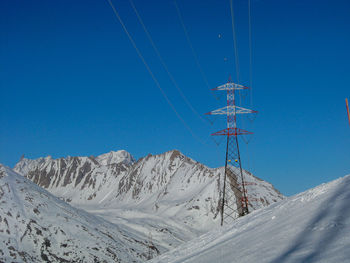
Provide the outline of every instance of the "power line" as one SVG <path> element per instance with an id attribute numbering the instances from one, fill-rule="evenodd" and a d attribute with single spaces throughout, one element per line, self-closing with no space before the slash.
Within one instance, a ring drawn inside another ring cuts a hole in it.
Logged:
<path id="1" fill-rule="evenodd" d="M 232 31 L 234 46 L 235 63 L 236 71 L 237 82 L 238 84 L 240 83 L 239 76 L 240 71 L 239 68 L 238 48 L 237 47 L 236 33 L 234 19 L 234 13 L 233 4 L 233 0 L 230 0 L 230 7 L 231 17 Z M 242 100 L 242 96 L 240 91 L 238 91 L 239 97 L 239 101 L 241 105 Z"/>
<path id="2" fill-rule="evenodd" d="M 148 38 L 163 67 L 167 73 L 171 81 L 178 91 L 185 102 L 194 114 L 198 116 L 204 123 L 205 121 L 203 118 L 194 108 L 178 85 L 173 76 L 170 72 L 169 69 L 161 55 L 150 34 L 145 25 L 133 1 L 129 0 L 130 3 L 142 27 Z"/>
<path id="3" fill-rule="evenodd" d="M 253 86 L 253 79 L 252 60 L 252 33 L 251 14 L 251 0 L 248 0 L 248 17 L 249 35 L 249 60 L 250 64 L 249 71 L 249 75 L 250 81 L 249 79 L 250 93 L 250 104 L 251 108 L 253 104 L 252 92 Z"/>
<path id="4" fill-rule="evenodd" d="M 107 0 L 112 9 L 114 13 L 128 37 L 133 46 L 144 65 L 151 76 L 153 80 L 165 99 L 168 104 L 185 127 L 191 134 L 194 138 L 202 144 L 205 144 L 192 130 L 181 116 L 177 111 L 173 104 L 171 102 L 168 97 L 164 91 L 161 87 L 157 79 L 151 70 L 137 46 L 135 42 L 130 34 L 127 29 L 124 23 L 116 9 L 111 0 Z"/>
<path id="5" fill-rule="evenodd" d="M 234 45 L 235 64 L 236 70 L 237 83 L 239 84 L 240 83 L 239 78 L 239 64 L 238 53 L 236 37 L 236 33 L 234 19 L 234 15 L 233 2 L 234 1 L 230 0 L 230 4 L 231 18 L 232 30 Z"/>
<path id="6" fill-rule="evenodd" d="M 192 44 L 188 31 L 186 27 L 179 7 L 176 0 L 174 0 L 174 2 L 177 12 L 178 17 L 181 25 L 186 37 L 186 39 L 190 48 L 196 64 L 206 85 L 208 88 L 212 93 L 216 100 L 219 100 L 215 94 L 216 93 L 212 92 L 210 85 L 207 78 L 199 61 L 198 56 Z"/>
<path id="7" fill-rule="evenodd" d="M 174 0 L 175 5 L 179 19 L 183 29 L 188 43 L 190 47 L 194 58 L 197 65 L 199 69 L 203 79 L 209 89 L 210 89 L 210 86 L 205 74 L 203 70 L 199 61 L 197 53 L 195 51 L 191 41 L 187 30 L 185 25 L 179 8 L 176 0 Z"/>

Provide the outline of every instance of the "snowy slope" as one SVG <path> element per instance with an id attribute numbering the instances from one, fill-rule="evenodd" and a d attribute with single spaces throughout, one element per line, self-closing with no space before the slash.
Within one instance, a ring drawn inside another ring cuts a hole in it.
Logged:
<path id="1" fill-rule="evenodd" d="M 98 214 L 113 221 L 113 214 L 129 219 L 136 217 L 149 221 L 147 217 L 156 216 L 161 220 L 171 219 L 190 228 L 195 232 L 204 233 L 219 223 L 218 211 L 220 183 L 219 178 L 224 172 L 223 168 L 211 169 L 185 156 L 178 151 L 174 150 L 158 155 L 149 155 L 135 162 L 131 155 L 124 151 L 112 152 L 95 157 L 72 157 L 53 159 L 49 157 L 34 160 L 22 159 L 13 169 L 57 196 L 74 205 Z M 251 210 L 260 208 L 285 198 L 272 185 L 256 177 L 245 171 L 246 181 L 251 184 L 247 186 L 251 201 Z"/>
<path id="2" fill-rule="evenodd" d="M 144 262 L 147 257 L 149 248 L 156 254 L 160 253 L 153 243 L 149 246 L 148 238 L 123 225 L 112 224 L 100 218 L 78 209 L 74 208 L 10 169 L 0 165 L 0 262 Z"/>
<path id="3" fill-rule="evenodd" d="M 257 262 L 261 263 L 302 262 L 308 263 L 317 262 L 331 263 L 336 262 L 350 262 L 350 175 L 317 187 L 250 214 L 237 220 L 233 225 L 217 229 L 185 244 L 172 251 L 162 255 L 150 262 L 157 263 L 194 262 L 199 263 L 226 262 L 253 263 Z"/>

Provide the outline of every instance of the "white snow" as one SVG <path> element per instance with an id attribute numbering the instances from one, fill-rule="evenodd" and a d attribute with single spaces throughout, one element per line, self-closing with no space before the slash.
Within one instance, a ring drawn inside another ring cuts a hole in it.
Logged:
<path id="1" fill-rule="evenodd" d="M 219 227 L 217 212 L 219 196 L 219 176 L 223 168 L 211 169 L 184 156 L 176 150 L 154 156 L 150 155 L 136 162 L 127 152 L 119 151 L 105 154 L 95 158 L 81 157 L 71 157 L 64 159 L 40 158 L 36 160 L 23 159 L 16 166 L 16 170 L 29 177 L 34 181 L 41 179 L 44 185 L 47 175 L 50 180 L 47 190 L 77 207 L 82 208 L 91 214 L 75 209 L 61 202 L 67 217 L 84 223 L 90 233 L 96 233 L 91 228 L 94 223 L 103 228 L 115 228 L 113 236 L 119 245 L 119 234 L 128 241 L 122 240 L 122 250 L 118 250 L 126 261 L 138 254 L 124 250 L 124 246 L 140 251 L 148 244 L 150 235 L 153 239 L 153 244 L 159 251 L 154 251 L 153 257 L 158 253 L 165 253 L 150 262 L 190 262 L 204 263 L 237 262 L 241 263 L 320 262 L 350 262 L 350 176 L 320 186 L 295 196 L 286 199 L 268 183 L 257 178 L 245 171 L 248 192 L 251 196 L 251 210 L 258 209 L 246 216 L 238 219 L 229 226 Z M 10 198 L 21 217 L 41 218 L 20 203 L 27 205 L 26 195 L 17 190 L 10 191 L 18 193 Z M 18 224 L 10 223 L 11 236 L 14 232 L 16 250 L 27 249 L 18 239 L 24 230 L 13 231 L 15 227 L 22 229 Z M 43 229 L 48 229 L 52 236 L 52 244 L 59 244 L 64 237 L 54 234 L 46 224 Z M 0 206 L 3 215 L 8 219 L 7 212 L 12 206 Z M 49 207 L 58 208 L 51 201 L 44 211 L 39 205 L 40 212 L 44 213 Z M 83 176 L 83 180 L 78 181 L 87 166 L 91 168 Z M 1 232 L 0 240 L 6 241 L 7 236 Z M 0 193 L 0 198 L 6 190 L 3 183 Z M 129 241 L 137 240 L 138 247 L 134 247 Z M 7 245 L 6 257 L 10 256 L 11 250 Z M 51 195 L 43 190 L 37 190 L 47 196 Z M 72 228 L 73 235 L 79 231 Z M 139 255 L 145 258 L 145 252 Z M 102 254 L 103 258 L 111 255 Z M 69 179 L 65 185 L 64 179 Z M 85 219 L 80 219 L 81 213 Z M 36 171 L 43 171 L 39 175 Z M 93 241 L 87 237 L 89 243 Z"/>
<path id="2" fill-rule="evenodd" d="M 96 157 L 96 160 L 102 165 L 118 164 L 119 163 L 131 164 L 135 162 L 134 158 L 128 152 L 124 150 L 121 150 L 117 151 L 112 151 L 108 153 L 102 154 Z"/>
<path id="3" fill-rule="evenodd" d="M 41 185 L 47 180 L 39 181 L 40 177 L 50 177 L 50 182 L 48 186 L 42 185 L 50 192 L 75 206 L 91 211 L 108 209 L 109 211 L 134 210 L 138 213 L 156 215 L 164 219 L 171 218 L 201 233 L 205 233 L 218 223 L 218 209 L 220 186 L 219 178 L 223 172 L 223 168 L 211 169 L 183 155 L 175 150 L 159 155 L 150 155 L 134 163 L 133 159 L 130 154 L 123 150 L 104 154 L 93 159 L 86 157 L 73 157 L 42 162 L 41 159 L 20 161 L 16 166 L 14 170 Z M 275 190 L 272 185 L 253 176 L 245 171 L 246 182 L 255 183 L 246 187 L 252 198 L 251 203 L 251 209 L 256 209 L 277 201 L 283 199 L 282 195 Z M 85 173 L 82 180 L 78 181 L 80 173 Z M 92 167 L 88 172 L 82 167 Z M 254 202 L 255 197 L 260 200 Z M 41 171 L 39 176 L 36 171 Z M 60 169 L 61 165 L 66 169 Z M 105 214 L 102 210 L 101 214 Z"/>
<path id="4" fill-rule="evenodd" d="M 130 161 L 129 154 L 124 151 L 113 152 L 101 155 L 95 158 L 89 157 L 72 157 L 57 159 L 51 159 L 43 163 L 38 159 L 21 161 L 16 165 L 15 170 L 35 182 L 44 187 L 53 194 L 75 206 L 115 224 L 131 229 L 134 235 L 144 236 L 146 241 L 148 236 L 152 235 L 154 243 L 161 253 L 165 252 L 207 232 L 219 224 L 218 208 L 220 197 L 220 176 L 222 179 L 223 168 L 211 169 L 183 155 L 178 151 L 174 150 L 158 155 L 149 155 L 136 162 Z M 245 171 L 246 182 L 252 183 L 247 186 L 249 194 L 253 197 L 257 197 L 257 201 L 251 201 L 251 211 L 285 198 L 272 185 L 257 178 Z"/>
<path id="5" fill-rule="evenodd" d="M 347 176 L 276 203 L 268 207 L 255 211 L 248 215 L 237 220 L 231 225 L 216 229 L 152 260 L 153 263 L 176 263 L 180 262 L 205 263 L 235 262 L 244 263 L 262 263 L 267 262 L 272 263 L 293 262 L 297 263 L 302 262 L 308 263 L 317 262 L 331 263 L 350 262 L 350 175 Z"/>
<path id="6" fill-rule="evenodd" d="M 125 225 L 113 224 L 103 219 L 71 206 L 8 168 L 0 165 L 0 262 L 26 262 L 31 263 L 44 262 L 142 262 L 146 260 L 149 247 L 148 237 L 137 232 Z M 154 244 L 156 251 L 157 244 Z"/>

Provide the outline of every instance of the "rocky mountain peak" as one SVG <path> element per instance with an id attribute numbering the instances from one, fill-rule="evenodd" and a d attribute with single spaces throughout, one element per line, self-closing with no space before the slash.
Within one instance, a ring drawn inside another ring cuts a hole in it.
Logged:
<path id="1" fill-rule="evenodd" d="M 98 161 L 100 165 L 107 165 L 123 163 L 128 165 L 132 165 L 135 161 L 135 160 L 132 155 L 128 152 L 124 150 L 119 150 L 117 151 L 111 151 L 108 153 L 102 154 L 96 157 L 96 161 Z"/>
<path id="2" fill-rule="evenodd" d="M 44 158 L 46 161 L 51 160 L 53 159 L 51 155 L 49 155 Z"/>
<path id="3" fill-rule="evenodd" d="M 14 170 L 31 180 L 40 186 L 45 188 L 55 195 L 74 205 L 94 206 L 117 209 L 125 206 L 129 208 L 136 207 L 147 213 L 155 213 L 171 217 L 178 216 L 180 222 L 196 227 L 196 222 L 201 221 L 202 228 L 209 228 L 215 222 L 219 204 L 221 183 L 219 179 L 223 176 L 224 168 L 210 168 L 184 155 L 179 150 L 173 150 L 157 155 L 150 154 L 136 162 L 129 152 L 122 151 L 114 151 L 94 157 L 75 157 L 47 160 L 43 158 L 34 160 L 24 159 L 17 164 Z M 252 201 L 250 205 L 252 210 L 260 208 L 284 198 L 282 195 L 274 189 L 272 185 L 255 177 L 248 172 L 244 171 L 247 183 L 247 189 Z"/>

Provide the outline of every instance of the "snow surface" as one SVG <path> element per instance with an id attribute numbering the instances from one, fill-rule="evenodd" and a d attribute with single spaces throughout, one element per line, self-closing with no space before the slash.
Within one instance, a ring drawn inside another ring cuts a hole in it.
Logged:
<path id="1" fill-rule="evenodd" d="M 204 263 L 236 262 L 243 263 L 262 263 L 267 262 L 272 263 L 293 262 L 298 263 L 303 262 L 307 263 L 318 262 L 330 263 L 337 262 L 350 262 L 350 175 L 322 185 L 262 209 L 257 210 L 246 216 L 239 219 L 232 225 L 216 229 L 150 261 L 154 263 L 177 263 L 181 262 Z"/>
<path id="2" fill-rule="evenodd" d="M 178 151 L 174 150 L 158 155 L 149 155 L 134 163 L 132 156 L 125 151 L 120 151 L 103 154 L 95 158 L 89 157 L 72 157 L 56 159 L 48 159 L 40 158 L 35 160 L 23 159 L 15 166 L 14 170 L 23 175 L 52 193 L 73 205 L 91 211 L 96 211 L 100 209 L 112 211 L 118 211 L 119 215 L 122 209 L 133 210 L 137 213 L 154 215 L 155 214 L 164 219 L 170 218 L 191 228 L 202 233 L 206 232 L 219 223 L 218 210 L 220 188 L 222 184 L 219 180 L 224 172 L 223 168 L 212 169 L 185 156 Z M 246 181 L 252 184 L 246 187 L 251 198 L 251 210 L 260 208 L 285 198 L 271 184 L 259 179 L 248 172 L 244 170 Z M 103 210 L 99 215 L 106 215 Z M 121 213 L 127 215 L 131 213 Z"/>
<path id="3" fill-rule="evenodd" d="M 145 244 L 151 235 L 153 242 L 160 253 L 164 253 L 205 233 L 219 225 L 219 207 L 221 178 L 224 171 L 223 168 L 209 168 L 185 156 L 178 151 L 174 150 L 158 155 L 149 155 L 135 162 L 131 155 L 124 151 L 112 152 L 95 157 L 70 157 L 57 159 L 47 158 L 40 158 L 35 160 L 23 159 L 15 166 L 14 170 L 46 189 L 56 196 L 76 207 L 103 218 L 112 223 L 129 230 L 135 236 L 143 237 Z M 246 180 L 251 184 L 246 187 L 251 198 L 250 210 L 254 210 L 268 205 L 284 198 L 272 185 L 244 171 Z M 156 252 L 151 256 L 157 256 Z"/>
<path id="4" fill-rule="evenodd" d="M 148 237 L 140 234 L 124 225 L 113 224 L 101 218 L 88 213 L 82 210 L 74 208 L 10 169 L 0 165 L 0 262 L 120 262 L 144 262 L 148 256 L 149 244 Z M 159 253 L 158 249 L 152 242 L 152 250 L 155 254 Z"/>
<path id="5" fill-rule="evenodd" d="M 150 155 L 135 162 L 131 156 L 123 150 L 94 157 L 73 157 L 54 159 L 47 157 L 35 160 L 23 159 L 16 165 L 15 169 L 55 195 L 86 211 L 74 208 L 58 199 L 6 168 L 0 168 L 0 243 L 5 244 L 0 251 L 0 262 L 4 259 L 8 261 L 16 252 L 18 257 L 32 257 L 39 260 L 48 255 L 55 262 L 47 243 L 61 253 L 57 256 L 69 259 L 65 253 L 78 259 L 85 257 L 89 261 L 98 258 L 102 261 L 111 262 L 116 254 L 122 262 L 144 261 L 147 257 L 147 249 L 151 247 L 151 257 L 162 254 L 150 262 L 196 262 L 204 263 L 237 262 L 241 263 L 270 262 L 274 263 L 287 262 L 350 262 L 350 175 L 276 203 L 284 198 L 273 186 L 245 171 L 248 192 L 251 196 L 251 210 L 258 209 L 246 216 L 236 220 L 231 226 L 218 227 L 217 207 L 219 199 L 220 178 L 223 168 L 211 169 L 183 155 L 177 151 L 172 151 L 159 155 Z M 61 245 L 67 243 L 59 230 L 70 234 L 69 239 L 72 244 L 63 249 Z M 62 222 L 62 216 L 56 216 L 58 211 L 68 223 Z M 98 249 L 90 253 L 92 245 Z M 111 250 L 103 250 L 107 245 Z M 80 240 L 77 244 L 73 240 Z"/>

